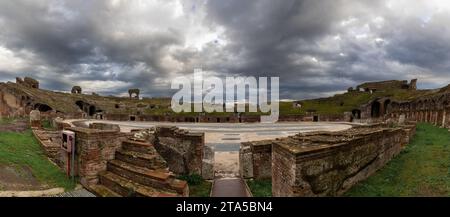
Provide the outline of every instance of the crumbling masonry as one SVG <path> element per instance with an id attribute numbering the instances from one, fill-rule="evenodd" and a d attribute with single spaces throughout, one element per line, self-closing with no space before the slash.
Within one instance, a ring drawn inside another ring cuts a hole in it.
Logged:
<path id="1" fill-rule="evenodd" d="M 405 125 L 394 127 L 379 125 L 352 128 L 348 130 L 337 132 L 319 132 L 299 134 L 282 139 L 243 143 L 240 153 L 241 174 L 244 178 L 265 179 L 272 179 L 272 196 L 338 196 L 342 194 L 358 182 L 368 177 L 382 167 L 401 151 L 415 133 L 415 125 Z"/>

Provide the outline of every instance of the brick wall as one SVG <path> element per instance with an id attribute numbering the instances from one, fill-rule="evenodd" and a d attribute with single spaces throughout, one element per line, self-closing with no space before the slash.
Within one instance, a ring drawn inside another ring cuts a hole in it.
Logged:
<path id="1" fill-rule="evenodd" d="M 98 182 L 98 173 L 106 170 L 106 164 L 108 160 L 114 159 L 115 151 L 121 147 L 122 141 L 125 141 L 130 134 L 122 133 L 115 130 L 103 130 L 74 127 L 66 129 L 75 132 L 76 155 L 75 160 L 75 164 L 77 167 L 77 174 L 80 178 L 80 183 L 85 186 L 89 186 Z M 66 165 L 67 161 L 67 154 L 62 150 L 61 155 L 62 162 Z"/>
<path id="2" fill-rule="evenodd" d="M 202 163 L 204 147 L 204 133 L 193 133 L 182 130 L 176 127 L 157 127 L 155 131 L 155 147 L 160 154 L 167 162 L 170 170 L 177 174 L 189 174 L 196 173 L 201 175 L 202 171 Z"/>
<path id="3" fill-rule="evenodd" d="M 271 164 L 272 160 L 271 158 L 272 146 L 273 140 L 263 140 L 265 141 L 246 142 L 242 143 L 239 154 L 240 175 L 244 178 L 265 179 L 271 179 Z"/>
<path id="4" fill-rule="evenodd" d="M 383 127 L 365 127 L 354 128 L 339 132 L 298 134 L 298 135 L 279 140 L 272 145 L 272 192 L 274 196 L 336 196 L 341 195 L 357 182 L 366 178 L 382 167 L 401 151 L 415 132 L 415 125 L 405 125 L 398 127 L 391 128 Z"/>

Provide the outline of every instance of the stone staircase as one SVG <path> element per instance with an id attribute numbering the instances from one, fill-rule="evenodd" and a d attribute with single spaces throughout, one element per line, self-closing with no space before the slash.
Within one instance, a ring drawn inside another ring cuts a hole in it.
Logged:
<path id="1" fill-rule="evenodd" d="M 186 181 L 178 180 L 170 173 L 164 160 L 156 151 L 152 144 L 136 141 L 129 140 L 122 143 L 122 149 L 116 151 L 115 155 L 115 159 L 108 161 L 107 166 L 107 170 L 99 174 L 99 183 L 90 187 L 94 194 L 103 197 L 116 197 L 120 196 L 137 197 L 160 197 L 164 196 L 169 197 L 188 196 L 189 192 Z"/>

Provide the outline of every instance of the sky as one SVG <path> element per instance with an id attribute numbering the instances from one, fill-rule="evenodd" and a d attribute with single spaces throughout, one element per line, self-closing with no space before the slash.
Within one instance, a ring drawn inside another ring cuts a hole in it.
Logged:
<path id="1" fill-rule="evenodd" d="M 59 91 L 70 91 L 73 85 L 82 86 L 84 94 L 94 92 L 104 95 L 115 95 L 126 96 L 129 88 L 140 88 L 142 96 L 151 97 L 171 96 L 174 92 L 170 87 L 171 82 L 178 77 L 191 75 L 195 68 L 201 68 L 207 76 L 233 76 L 280 77 L 280 99 L 303 99 L 330 96 L 367 81 L 418 79 L 418 88 L 437 88 L 450 84 L 450 0 L 391 0 L 381 1 L 311 0 L 298 1 L 248 0 L 120 0 L 104 1 L 0 0 L 0 82 L 14 81 L 16 77 L 32 76 L 41 82 L 41 88 Z"/>

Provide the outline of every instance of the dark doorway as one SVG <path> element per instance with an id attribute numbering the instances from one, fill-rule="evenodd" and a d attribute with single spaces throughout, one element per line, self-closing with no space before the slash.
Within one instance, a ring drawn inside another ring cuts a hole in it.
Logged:
<path id="1" fill-rule="evenodd" d="M 318 115 L 314 115 L 313 118 L 313 122 L 318 122 L 319 120 L 319 116 Z"/>
<path id="2" fill-rule="evenodd" d="M 76 101 L 76 105 L 83 111 L 84 111 L 83 105 L 84 105 L 83 101 Z"/>
<path id="3" fill-rule="evenodd" d="M 352 110 L 352 115 L 354 119 L 360 119 L 361 117 L 361 110 L 357 109 L 353 109 L 355 110 Z"/>
<path id="4" fill-rule="evenodd" d="M 376 118 L 380 117 L 380 109 L 381 105 L 380 102 L 376 101 L 372 103 L 371 110 L 371 116 L 372 118 Z"/>
<path id="5" fill-rule="evenodd" d="M 217 118 L 217 123 L 220 123 L 220 118 Z"/>
<path id="6" fill-rule="evenodd" d="M 39 110 L 41 112 L 46 112 L 51 110 L 53 109 L 49 106 L 45 104 L 38 103 L 34 105 L 34 109 Z"/>
<path id="7" fill-rule="evenodd" d="M 90 107 L 89 105 L 89 116 L 93 116 L 96 112 L 96 110 L 95 106 L 91 105 Z"/>
<path id="8" fill-rule="evenodd" d="M 383 110 L 382 114 L 387 114 L 388 112 L 388 107 L 391 102 L 392 101 L 388 99 L 384 101 L 384 107 L 383 105 L 384 108 L 384 112 Z"/>
<path id="9" fill-rule="evenodd" d="M 136 119 L 136 117 L 134 116 L 130 116 L 130 121 L 135 121 Z"/>

